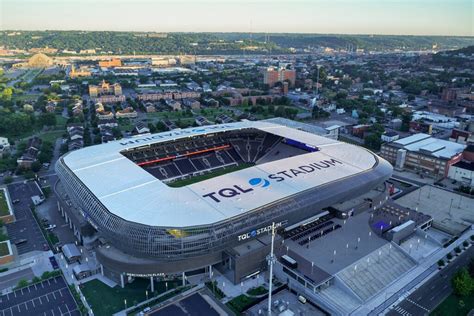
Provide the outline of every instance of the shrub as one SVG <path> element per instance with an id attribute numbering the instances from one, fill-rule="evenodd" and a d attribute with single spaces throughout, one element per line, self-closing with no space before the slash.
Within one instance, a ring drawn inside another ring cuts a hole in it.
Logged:
<path id="1" fill-rule="evenodd" d="M 441 260 L 438 260 L 438 265 L 441 267 L 445 265 L 445 263 L 443 259 L 439 259 Z"/>
<path id="2" fill-rule="evenodd" d="M 29 283 L 28 282 L 26 279 L 21 279 L 18 283 L 16 287 L 18 289 L 28 286 Z"/>
<path id="3" fill-rule="evenodd" d="M 447 254 L 447 259 L 450 260 L 453 258 L 453 255 L 450 253 Z"/>
<path id="4" fill-rule="evenodd" d="M 454 249 L 457 254 L 459 254 L 461 251 L 462 250 L 458 247 L 454 247 L 456 248 Z"/>
<path id="5" fill-rule="evenodd" d="M 463 244 L 464 247 L 466 247 L 470 244 L 466 241 L 464 241 Z"/>

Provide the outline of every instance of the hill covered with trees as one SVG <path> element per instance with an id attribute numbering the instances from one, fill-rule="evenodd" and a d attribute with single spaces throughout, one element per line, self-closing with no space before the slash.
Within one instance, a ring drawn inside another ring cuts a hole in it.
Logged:
<path id="1" fill-rule="evenodd" d="M 374 51 L 403 50 L 422 50 L 431 49 L 434 45 L 439 49 L 445 50 L 462 48 L 474 44 L 474 37 L 420 36 L 347 35 L 301 34 L 227 33 L 162 33 L 114 32 L 58 31 L 1 31 L 0 36 L 0 45 L 10 49 L 18 49 L 27 50 L 48 47 L 58 49 L 60 54 L 63 50 L 78 52 L 82 50 L 93 49 L 98 53 L 129 54 L 231 54 L 252 53 L 286 53 L 305 50 L 314 50 L 325 48 L 354 50 L 359 49 Z"/>

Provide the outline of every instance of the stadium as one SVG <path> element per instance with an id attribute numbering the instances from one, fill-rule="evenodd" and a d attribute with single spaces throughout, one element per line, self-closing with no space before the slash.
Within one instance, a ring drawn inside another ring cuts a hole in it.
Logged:
<path id="1" fill-rule="evenodd" d="M 239 267 L 235 258 L 242 254 L 242 245 L 247 244 L 245 251 L 249 251 L 253 242 L 258 238 L 266 246 L 269 227 L 273 221 L 282 229 L 327 214 L 327 209 L 333 205 L 361 195 L 382 184 L 391 176 L 392 168 L 390 164 L 366 149 L 299 130 L 262 121 L 256 122 L 242 122 L 185 129 L 128 138 L 67 153 L 57 161 L 56 170 L 65 191 L 76 208 L 98 237 L 93 240 L 97 258 L 111 277 L 120 278 L 123 285 L 123 276 L 148 276 L 169 275 L 202 270 L 213 266 L 228 265 L 239 271 L 234 283 L 256 270 L 255 265 Z M 256 264 L 261 266 L 268 251 L 263 252 Z"/>

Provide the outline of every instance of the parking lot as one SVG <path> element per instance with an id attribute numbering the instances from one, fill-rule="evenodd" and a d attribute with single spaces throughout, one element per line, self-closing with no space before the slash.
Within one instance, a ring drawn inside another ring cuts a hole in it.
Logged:
<path id="1" fill-rule="evenodd" d="M 80 315 L 77 305 L 65 281 L 61 275 L 29 286 L 0 297 L 0 316 L 27 315 L 76 315 Z"/>
<path id="2" fill-rule="evenodd" d="M 30 205 L 32 204 L 31 197 L 32 196 L 41 194 L 34 181 L 29 181 L 26 183 L 18 183 L 9 185 L 8 190 L 11 198 L 14 202 L 13 207 L 16 220 L 15 222 L 6 225 L 9 237 L 11 238 L 12 243 L 16 245 L 19 255 L 36 250 L 41 251 L 45 250 L 45 246 L 47 243 L 30 209 Z M 27 240 L 20 244 L 16 244 L 21 240 Z"/>

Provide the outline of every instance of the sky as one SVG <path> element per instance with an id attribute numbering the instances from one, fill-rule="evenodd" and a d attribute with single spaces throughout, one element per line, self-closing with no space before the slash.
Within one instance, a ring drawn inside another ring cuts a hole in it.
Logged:
<path id="1" fill-rule="evenodd" d="M 240 0 L 0 0 L 0 29 L 7 30 L 90 30 L 180 32 L 243 32 L 353 34 L 440 35 L 474 36 L 474 0 Z"/>

